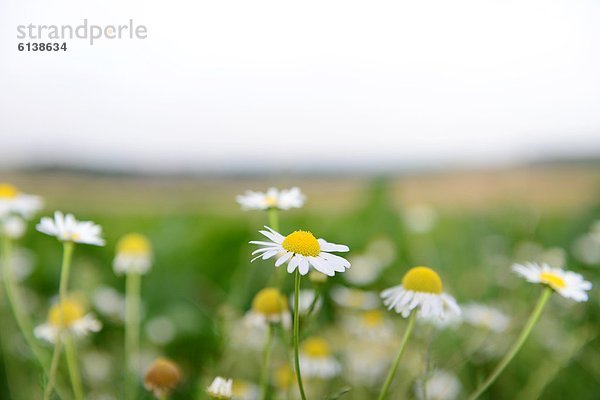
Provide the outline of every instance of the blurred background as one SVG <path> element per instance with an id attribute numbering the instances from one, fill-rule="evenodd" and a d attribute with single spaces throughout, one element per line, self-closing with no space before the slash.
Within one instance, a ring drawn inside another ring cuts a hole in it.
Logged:
<path id="1" fill-rule="evenodd" d="M 357 272 L 328 280 L 314 331 L 331 339 L 334 353 L 343 363 L 343 373 L 327 387 L 315 382 L 312 388 L 318 396 L 353 385 L 345 399 L 371 399 L 382 377 L 366 378 L 359 365 L 388 366 L 387 345 L 393 348 L 405 325 L 395 315 L 384 313 L 396 332 L 389 342 L 353 357 L 347 350 L 377 346 L 343 334 L 345 321 L 366 311 L 359 306 L 338 303 L 334 294 L 340 285 L 372 294 L 397 283 L 409 267 L 424 264 L 438 269 L 449 292 L 462 304 L 475 301 L 493 305 L 509 316 L 511 322 L 503 335 L 464 324 L 449 329 L 420 328 L 396 389 L 407 398 L 420 396 L 414 384 L 435 369 L 452 371 L 460 383 L 458 398 L 467 394 L 492 368 L 519 331 L 535 301 L 538 289 L 514 276 L 508 267 L 515 261 L 542 261 L 579 272 L 596 285 L 600 272 L 600 30 L 600 3 L 593 1 L 445 1 L 405 2 L 309 1 L 298 4 L 264 1 L 244 2 L 150 1 L 86 3 L 61 0 L 54 2 L 5 0 L 0 7 L 0 181 L 45 198 L 44 216 L 61 209 L 104 226 L 106 248 L 77 247 L 72 286 L 102 319 L 106 328 L 83 344 L 81 361 L 90 399 L 118 398 L 121 372 L 112 367 L 121 360 L 122 320 L 118 311 L 125 283 L 111 272 L 116 240 L 134 230 L 148 235 L 155 248 L 155 266 L 143 282 L 144 319 L 142 333 L 145 360 L 164 354 L 181 365 L 184 379 L 174 398 L 201 398 L 213 375 L 231 376 L 250 387 L 257 382 L 257 352 L 238 324 L 256 292 L 267 283 L 273 268 L 270 262 L 249 263 L 252 241 L 267 220 L 262 212 L 242 212 L 234 197 L 246 190 L 299 186 L 307 196 L 306 207 L 280 215 L 283 233 L 304 227 L 331 241 L 348 244 Z M 486 398 L 596 399 L 600 390 L 599 294 L 595 288 L 584 305 L 553 297 L 530 342 L 492 388 Z M 18 53 L 17 24 L 80 25 L 84 18 L 97 25 L 117 25 L 132 20 L 147 27 L 148 39 L 101 41 L 91 46 L 84 40 L 69 40 L 67 53 Z M 22 283 L 35 323 L 44 321 L 51 296 L 57 291 L 60 248 L 54 240 L 35 232 L 32 225 L 21 244 L 30 273 Z M 17 334 L 0 373 L 0 399 L 28 387 L 27 352 Z M 373 251 L 379 255 L 377 267 L 370 261 Z"/>

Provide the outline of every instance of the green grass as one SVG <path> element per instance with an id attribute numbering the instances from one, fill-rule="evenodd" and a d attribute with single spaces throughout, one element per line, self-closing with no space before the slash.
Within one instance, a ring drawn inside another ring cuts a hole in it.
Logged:
<path id="1" fill-rule="evenodd" d="M 247 310 L 253 295 L 266 285 L 274 268 L 271 261 L 249 262 L 253 247 L 247 242 L 258 237 L 257 231 L 267 220 L 261 212 L 229 212 L 216 214 L 207 209 L 202 212 L 169 212 L 154 216 L 147 213 L 86 213 L 83 217 L 91 219 L 103 226 L 108 246 L 100 248 L 78 244 L 75 251 L 71 289 L 86 297 L 99 285 L 111 286 L 123 293 L 125 280 L 114 275 L 111 265 L 116 241 L 123 234 L 133 231 L 145 233 L 154 244 L 155 260 L 151 273 L 143 277 L 142 290 L 146 321 L 154 316 L 167 315 L 175 321 L 179 333 L 173 341 L 155 350 L 182 365 L 184 380 L 172 397 L 176 399 L 192 399 L 215 374 L 227 376 L 236 373 L 247 379 L 258 379 L 259 357 L 232 360 L 222 318 L 227 308 L 242 314 Z M 361 252 L 372 238 L 384 235 L 392 239 L 397 249 L 397 258 L 379 280 L 365 288 L 377 291 L 398 283 L 408 268 L 415 265 L 428 265 L 440 271 L 446 289 L 461 302 L 478 301 L 497 305 L 513 317 L 513 324 L 505 338 L 491 338 L 501 346 L 508 346 L 524 323 L 541 289 L 525 282 L 510 272 L 509 266 L 522 242 L 538 243 L 545 248 L 560 247 L 566 251 L 568 269 L 581 273 L 595 284 L 599 281 L 600 269 L 580 264 L 571 253 L 571 245 L 600 215 L 600 202 L 595 207 L 545 211 L 517 204 L 457 211 L 446 209 L 439 213 L 437 223 L 431 232 L 418 234 L 408 231 L 385 180 L 381 180 L 367 188 L 357 206 L 334 212 L 322 212 L 310 202 L 304 210 L 281 213 L 282 232 L 303 228 L 334 242 L 348 244 L 353 251 Z M 542 399 L 595 399 L 600 391 L 600 341 L 598 337 L 600 317 L 599 297 L 594 287 L 587 303 L 578 304 L 554 295 L 532 336 L 521 352 L 484 397 L 490 399 L 513 398 L 525 388 L 534 388 L 537 380 L 545 379 L 557 363 L 560 367 L 543 387 Z M 57 293 L 61 248 L 57 241 L 30 229 L 21 244 L 35 254 L 35 271 L 24 284 L 38 295 L 31 314 L 37 324 L 44 319 L 52 296 Z M 114 375 L 105 388 L 120 398 L 122 382 L 121 371 L 123 326 L 104 319 L 104 329 L 81 347 L 109 352 L 114 358 Z M 466 325 L 457 329 L 438 333 L 432 346 L 431 361 L 444 368 L 477 333 Z M 472 359 L 465 359 L 459 372 L 465 396 L 494 368 L 495 360 L 478 363 Z M 338 322 L 339 312 L 328 299 L 318 320 L 323 331 Z M 407 358 L 419 360 L 425 350 L 426 329 L 418 327 Z M 14 373 L 32 377 L 33 366 L 10 354 L 11 363 L 21 366 Z M 9 398 L 6 369 L 4 364 L 0 373 L 0 398 Z M 373 392 L 355 388 L 342 399 L 372 398 Z M 418 370 L 398 373 L 397 379 L 410 388 Z M 332 394 L 353 382 L 345 382 L 342 376 L 328 387 Z M 406 323 L 390 312 L 390 317 L 397 321 L 397 337 L 401 336 Z M 14 380 L 16 385 L 41 383 L 38 378 Z M 326 285 L 345 284 L 342 276 L 337 276 Z M 291 291 L 293 276 L 287 276 L 287 291 Z M 142 334 L 142 346 L 149 344 Z M 409 388 L 405 396 L 413 396 Z"/>

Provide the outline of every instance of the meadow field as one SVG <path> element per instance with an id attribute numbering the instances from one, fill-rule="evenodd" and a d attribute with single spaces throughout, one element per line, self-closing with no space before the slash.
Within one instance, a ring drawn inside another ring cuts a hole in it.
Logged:
<path id="1" fill-rule="evenodd" d="M 513 263 L 537 262 L 579 273 L 594 285 L 586 302 L 577 302 L 553 294 L 523 348 L 484 394 L 482 399 L 598 399 L 600 395 L 600 297 L 597 287 L 600 277 L 600 168 L 593 166 L 541 166 L 499 170 L 414 173 L 395 176 L 305 176 L 243 177 L 145 176 L 64 172 L 3 172 L 0 180 L 44 199 L 44 207 L 29 223 L 25 235 L 13 244 L 13 263 L 22 269 L 17 288 L 32 328 L 44 323 L 58 292 L 62 253 L 59 241 L 34 229 L 41 216 L 52 216 L 55 210 L 72 213 L 80 220 L 90 220 L 101 226 L 106 246 L 75 245 L 69 290 L 102 323 L 102 329 L 77 341 L 77 363 L 82 376 L 85 399 L 124 399 L 124 311 L 125 279 L 112 271 L 118 240 L 130 231 L 145 234 L 152 245 L 152 268 L 141 279 L 140 349 L 136 374 L 135 399 L 154 398 L 144 387 L 144 375 L 155 357 L 165 357 L 177 364 L 181 376 L 169 399 L 210 399 L 206 389 L 217 375 L 233 379 L 234 399 L 297 399 L 292 369 L 290 329 L 283 326 L 273 334 L 265 396 L 261 372 L 265 358 L 265 332 L 245 323 L 255 295 L 279 275 L 279 286 L 288 300 L 294 291 L 294 276 L 274 268 L 272 259 L 249 262 L 256 247 L 248 242 L 262 239 L 258 231 L 270 222 L 266 211 L 242 211 L 235 197 L 247 190 L 299 187 L 306 196 L 304 207 L 279 212 L 279 231 L 285 235 L 301 228 L 351 249 L 345 256 L 353 268 L 323 280 L 302 278 L 302 291 L 318 298 L 300 319 L 300 341 L 324 339 L 327 348 L 306 345 L 305 350 L 330 356 L 336 361 L 335 373 L 304 377 L 308 399 L 376 399 L 408 324 L 406 319 L 384 307 L 378 296 L 383 289 L 400 284 L 405 273 L 414 265 L 434 268 L 443 279 L 443 288 L 465 309 L 476 303 L 493 307 L 499 313 L 473 318 L 459 318 L 442 325 L 418 320 L 390 389 L 388 399 L 464 399 L 485 379 L 508 350 L 527 321 L 543 288 L 523 280 L 510 269 Z M 0 371 L 0 399 L 41 399 L 47 380 L 16 324 L 3 290 L 1 320 L 2 356 Z M 58 364 L 56 394 L 71 399 L 67 363 Z M 47 359 L 52 353 L 52 345 L 36 339 Z"/>

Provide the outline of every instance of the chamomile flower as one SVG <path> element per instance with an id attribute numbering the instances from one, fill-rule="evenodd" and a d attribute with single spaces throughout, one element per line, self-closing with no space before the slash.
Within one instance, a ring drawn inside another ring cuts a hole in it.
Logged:
<path id="1" fill-rule="evenodd" d="M 269 287 L 263 289 L 256 294 L 252 302 L 252 306 L 251 310 L 246 316 L 250 324 L 255 323 L 261 325 L 265 325 L 271 323 L 280 323 L 286 328 L 290 326 L 291 318 L 286 299 L 278 289 Z"/>
<path id="2" fill-rule="evenodd" d="M 462 318 L 462 314 L 450 313 L 446 313 L 442 316 L 431 314 L 424 316 L 421 314 L 418 315 L 417 322 L 424 324 L 430 325 L 439 330 L 451 329 L 455 329 L 459 327 L 463 321 Z"/>
<path id="3" fill-rule="evenodd" d="M 117 275 L 125 274 L 130 272 L 132 273 L 145 274 L 150 269 L 152 261 L 152 247 L 148 238 L 141 234 L 135 233 L 131 233 L 122 237 L 118 242 L 116 256 L 113 262 L 113 269 Z"/>
<path id="4" fill-rule="evenodd" d="M 0 183 L 0 220 L 10 215 L 18 215 L 25 219 L 29 219 L 38 211 L 42 208 L 43 203 L 40 197 L 22 193 L 13 185 L 5 183 Z"/>
<path id="5" fill-rule="evenodd" d="M 49 311 L 46 323 L 38 326 L 34 329 L 34 334 L 37 338 L 45 340 L 51 343 L 55 343 L 58 337 L 63 333 L 68 333 L 80 337 L 85 336 L 92 332 L 98 332 L 102 326 L 100 322 L 91 314 L 85 314 L 84 306 L 74 300 L 65 300 L 64 302 L 55 304 Z"/>
<path id="6" fill-rule="evenodd" d="M 274 208 L 282 210 L 287 210 L 293 208 L 302 208 L 306 198 L 299 188 L 295 187 L 288 189 L 279 190 L 272 187 L 265 192 L 246 191 L 244 195 L 238 195 L 235 200 L 240 204 L 243 210 L 265 210 Z"/>
<path id="7" fill-rule="evenodd" d="M 378 295 L 374 292 L 353 288 L 349 288 L 339 285 L 332 287 L 330 294 L 333 301 L 341 307 L 360 310 L 371 310 L 377 308 L 380 304 Z"/>
<path id="8" fill-rule="evenodd" d="M 331 379 L 339 374 L 341 370 L 340 364 L 333 356 L 329 344 L 323 338 L 317 337 L 310 337 L 303 341 L 300 348 L 300 369 L 303 375 L 309 378 Z"/>
<path id="9" fill-rule="evenodd" d="M 260 396 L 260 390 L 258 386 L 248 381 L 243 380 L 235 379 L 232 385 L 232 395 L 234 399 L 238 400 L 258 400 Z"/>
<path id="10" fill-rule="evenodd" d="M 461 390 L 461 384 L 457 377 L 452 373 L 440 370 L 436 370 L 431 376 L 426 379 L 424 383 L 427 395 L 427 399 L 432 400 L 453 400 L 457 398 Z M 418 399 L 424 399 L 422 384 L 417 384 L 415 387 L 415 391 Z"/>
<path id="11" fill-rule="evenodd" d="M 404 317 L 408 317 L 413 310 L 417 310 L 419 316 L 426 318 L 446 318 L 449 313 L 460 314 L 460 309 L 453 297 L 443 292 L 443 288 L 441 279 L 435 271 L 427 267 L 420 266 L 410 269 L 404 276 L 400 285 L 384 290 L 381 294 L 384 304 L 391 310 L 393 309 Z"/>
<path id="12" fill-rule="evenodd" d="M 526 263 L 524 264 L 514 264 L 512 268 L 514 272 L 523 277 L 529 282 L 534 283 L 540 283 L 548 286 L 565 298 L 569 298 L 578 302 L 583 302 L 589 300 L 586 291 L 591 290 L 592 286 L 591 282 L 587 281 L 579 274 L 558 268 L 551 268 L 548 264 Z"/>
<path id="13" fill-rule="evenodd" d="M 510 318 L 506 315 L 497 309 L 483 304 L 471 303 L 462 307 L 464 321 L 471 325 L 484 328 L 492 331 L 496 333 L 504 332 L 508 327 L 510 323 Z"/>
<path id="14" fill-rule="evenodd" d="M 350 349 L 344 352 L 344 357 L 345 377 L 349 381 L 362 386 L 374 386 L 380 384 L 388 367 L 390 354 L 390 349 L 385 346 L 374 346 L 372 341 L 353 343 Z"/>
<path id="15" fill-rule="evenodd" d="M 275 386 L 279 391 L 283 392 L 287 392 L 292 386 L 296 381 L 295 372 L 290 368 L 289 364 L 282 364 L 275 368 L 273 375 L 273 382 Z"/>
<path id="16" fill-rule="evenodd" d="M 178 366 L 173 362 L 164 358 L 157 358 L 149 367 L 144 377 L 144 387 L 148 390 L 152 392 L 155 397 L 160 399 L 164 398 L 170 394 L 180 381 L 181 375 Z"/>
<path id="17" fill-rule="evenodd" d="M 263 241 L 252 241 L 249 243 L 264 246 L 251 253 L 254 255 L 258 254 L 252 261 L 262 257 L 263 261 L 273 257 L 277 257 L 275 264 L 277 268 L 288 261 L 287 269 L 288 273 L 293 273 L 297 267 L 301 275 L 307 275 L 311 266 L 316 270 L 330 276 L 334 276 L 336 272 L 343 272 L 350 267 L 350 263 L 345 259 L 329 252 L 346 252 L 350 250 L 347 246 L 328 242 L 323 239 L 317 239 L 311 232 L 299 230 L 288 235 L 284 236 L 270 228 L 265 226 L 266 229 L 259 232 L 272 241 L 269 242 Z"/>
<path id="18" fill-rule="evenodd" d="M 356 337 L 373 341 L 384 341 L 390 339 L 393 335 L 393 327 L 389 320 L 387 320 L 383 312 L 377 309 L 364 311 L 357 315 L 350 315 L 345 320 L 345 325 L 348 331 Z"/>
<path id="19" fill-rule="evenodd" d="M 232 399 L 233 394 L 232 389 L 233 384 L 232 379 L 226 379 L 222 377 L 218 376 L 212 381 L 210 386 L 207 388 L 207 392 L 210 397 L 216 400 L 227 400 Z"/>
<path id="20" fill-rule="evenodd" d="M 9 238 L 16 240 L 21 238 L 25 234 L 26 228 L 26 224 L 24 220 L 21 216 L 17 215 L 11 215 L 0 220 L 0 234 L 4 234 Z"/>
<path id="21" fill-rule="evenodd" d="M 98 246 L 102 246 L 106 243 L 101 237 L 102 229 L 100 226 L 90 221 L 79 221 L 71 214 L 63 215 L 61 211 L 56 211 L 53 219 L 45 216 L 36 227 L 39 232 L 56 237 L 61 241 L 66 242 L 71 242 L 89 244 Z"/>

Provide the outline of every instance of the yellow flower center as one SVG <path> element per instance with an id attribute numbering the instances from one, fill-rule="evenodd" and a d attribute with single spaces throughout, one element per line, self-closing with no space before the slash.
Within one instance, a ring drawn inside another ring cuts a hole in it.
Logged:
<path id="1" fill-rule="evenodd" d="M 310 357 L 317 358 L 323 358 L 328 357 L 331 353 L 330 348 L 328 344 L 324 339 L 317 337 L 312 337 L 305 340 L 302 344 L 302 352 Z"/>
<path id="2" fill-rule="evenodd" d="M 371 311 L 367 311 L 362 314 L 362 321 L 364 325 L 370 328 L 373 328 L 381 326 L 383 322 L 383 314 L 378 310 L 369 310 Z"/>
<path id="3" fill-rule="evenodd" d="M 283 390 L 286 390 L 294 383 L 295 377 L 293 370 L 287 365 L 282 365 L 275 370 L 274 377 L 274 382 L 276 387 Z"/>
<path id="4" fill-rule="evenodd" d="M 405 289 L 417 292 L 421 292 L 437 294 L 441 294 L 443 290 L 442 281 L 438 274 L 433 270 L 427 267 L 419 266 L 411 269 L 406 273 L 402 280 L 402 284 Z"/>
<path id="5" fill-rule="evenodd" d="M 136 233 L 131 233 L 122 237 L 119 241 L 117 245 L 117 253 L 125 253 L 139 255 L 148 255 L 151 251 L 151 245 L 148 239 L 143 235 Z"/>
<path id="6" fill-rule="evenodd" d="M 565 287 L 566 287 L 566 283 L 564 279 L 550 272 L 541 272 L 540 275 L 540 280 L 544 283 L 555 289 L 561 289 Z"/>
<path id="7" fill-rule="evenodd" d="M 299 230 L 288 235 L 284 240 L 281 246 L 286 250 L 296 254 L 300 254 L 306 256 L 310 256 L 317 257 L 320 253 L 320 246 L 317 240 L 311 232 Z"/>
<path id="8" fill-rule="evenodd" d="M 4 183 L 0 183 L 0 199 L 13 199 L 18 195 L 18 191 L 16 187 L 10 184 Z"/>
<path id="9" fill-rule="evenodd" d="M 265 200 L 266 205 L 270 208 L 276 207 L 277 205 L 277 198 L 273 196 L 267 196 Z"/>
<path id="10" fill-rule="evenodd" d="M 58 303 L 51 307 L 48 315 L 48 319 L 49 323 L 57 327 L 61 327 L 65 328 L 70 326 L 76 321 L 81 319 L 84 315 L 84 310 L 81 304 L 75 301 L 71 300 L 65 300 L 62 304 L 62 308 L 59 303 Z"/>
<path id="11" fill-rule="evenodd" d="M 287 309 L 287 304 L 286 299 L 277 288 L 265 288 L 257 293 L 252 302 L 252 309 L 256 312 L 269 316 L 280 314 Z"/>

